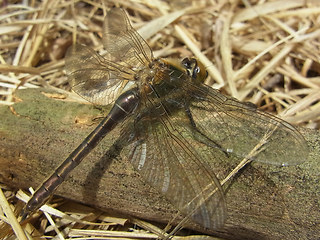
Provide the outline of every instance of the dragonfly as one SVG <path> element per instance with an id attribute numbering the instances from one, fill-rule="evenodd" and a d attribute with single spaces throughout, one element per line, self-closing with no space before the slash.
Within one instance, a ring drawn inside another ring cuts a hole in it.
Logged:
<path id="1" fill-rule="evenodd" d="M 79 44 L 74 45 L 67 51 L 65 68 L 74 92 L 93 104 L 102 105 L 113 104 L 111 110 L 101 122 L 35 192 L 27 203 L 23 211 L 24 216 L 33 212 L 43 205 L 67 176 L 92 150 L 107 135 L 121 145 L 121 156 L 129 160 L 135 169 L 146 181 L 163 195 L 184 215 L 203 227 L 214 230 L 222 227 L 226 219 L 226 205 L 224 189 L 221 185 L 221 177 L 211 163 L 220 163 L 221 158 L 228 159 L 231 154 L 236 160 L 248 156 L 264 138 L 263 142 L 252 157 L 254 161 L 282 166 L 298 164 L 306 160 L 308 153 L 306 141 L 296 128 L 277 117 L 259 110 L 253 104 L 243 103 L 208 86 L 204 82 L 208 75 L 203 64 L 195 58 L 186 58 L 182 60 L 155 58 L 148 44 L 132 26 L 125 11 L 119 8 L 113 8 L 107 14 L 104 21 L 102 42 L 107 54 L 103 56 L 86 46 Z"/>

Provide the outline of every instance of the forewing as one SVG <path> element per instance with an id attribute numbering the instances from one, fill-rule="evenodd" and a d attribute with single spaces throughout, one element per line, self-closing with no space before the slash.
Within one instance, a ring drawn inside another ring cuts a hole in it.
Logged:
<path id="1" fill-rule="evenodd" d="M 222 226 L 224 222 L 226 214 L 226 208 L 222 189 L 219 181 L 211 169 L 207 166 L 206 162 L 211 158 L 210 154 L 212 153 L 207 146 L 203 145 L 193 139 L 190 128 L 178 117 L 173 116 L 169 118 L 159 116 L 159 120 L 150 121 L 147 119 L 141 120 L 134 125 L 136 134 L 135 141 L 123 152 L 124 156 L 129 157 L 134 167 L 150 185 L 154 187 L 158 190 L 181 212 L 199 224 L 209 229 L 216 229 Z M 215 151 L 217 149 L 210 149 Z"/>
<path id="2" fill-rule="evenodd" d="M 260 111 L 252 104 L 240 102 L 233 98 L 225 96 L 216 90 L 203 85 L 199 87 L 193 86 L 188 88 L 197 100 L 190 104 L 190 111 L 194 119 L 197 129 L 206 135 L 214 145 L 227 153 L 234 154 L 239 157 L 248 157 L 256 161 L 278 165 L 289 165 L 301 163 L 307 159 L 308 155 L 308 150 L 306 142 L 302 135 L 290 124 L 270 114 Z"/>
<path id="3" fill-rule="evenodd" d="M 129 20 L 124 10 L 119 8 L 115 8 L 110 10 L 107 14 L 104 22 L 103 31 L 103 44 L 108 53 L 114 57 L 116 61 L 125 62 L 129 67 L 133 67 L 137 68 L 141 67 L 146 66 L 151 62 L 153 58 L 151 49 L 146 42 L 137 32 L 131 25 Z"/>
<path id="4" fill-rule="evenodd" d="M 72 85 L 72 89 L 83 98 L 95 104 L 104 105 L 112 103 L 121 92 L 128 81 L 133 81 L 135 72 L 120 63 L 116 63 L 109 60 L 96 53 L 94 50 L 84 45 L 77 44 L 70 47 L 66 55 L 66 60 L 65 67 L 68 78 Z"/>

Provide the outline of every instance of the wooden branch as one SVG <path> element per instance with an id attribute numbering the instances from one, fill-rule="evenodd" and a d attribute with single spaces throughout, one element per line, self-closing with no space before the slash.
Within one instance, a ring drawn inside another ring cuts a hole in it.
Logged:
<path id="1" fill-rule="evenodd" d="M 246 168 L 233 182 L 229 187 L 226 197 L 228 208 L 228 217 L 224 228 L 214 234 L 229 239 L 315 239 L 320 236 L 320 220 L 319 201 L 320 197 L 319 178 L 320 167 L 319 160 L 319 132 L 301 129 L 310 146 L 310 157 L 308 161 L 296 167 L 277 167 L 255 163 Z M 97 124 L 91 120 L 98 116 L 104 116 L 101 111 L 91 105 L 71 102 L 66 99 L 59 99 L 62 95 L 51 90 L 41 89 L 18 90 L 16 96 L 21 100 L 12 106 L 0 106 L 1 119 L 0 124 L 0 181 L 14 187 L 23 188 L 33 187 L 37 188 L 42 182 L 68 155 L 85 137 Z M 146 219 L 168 222 L 176 212 L 174 208 L 155 190 L 148 186 L 134 170 L 126 159 L 121 159 L 109 149 L 112 145 L 109 135 L 102 142 L 72 173 L 57 191 L 56 194 L 104 209 L 110 209 Z"/>

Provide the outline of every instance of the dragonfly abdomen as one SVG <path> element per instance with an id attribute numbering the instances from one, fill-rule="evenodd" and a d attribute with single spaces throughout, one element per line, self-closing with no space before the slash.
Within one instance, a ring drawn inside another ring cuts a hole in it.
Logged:
<path id="1" fill-rule="evenodd" d="M 102 121 L 86 138 L 70 155 L 54 172 L 37 190 L 27 204 L 22 215 L 23 218 L 30 212 L 36 211 L 35 210 L 45 203 L 50 196 L 55 190 L 64 180 L 67 176 L 91 151 L 115 126 L 121 122 L 130 114 L 135 110 L 139 103 L 140 98 L 138 94 L 136 89 L 132 89 L 127 91 L 119 96 L 109 113 Z"/>

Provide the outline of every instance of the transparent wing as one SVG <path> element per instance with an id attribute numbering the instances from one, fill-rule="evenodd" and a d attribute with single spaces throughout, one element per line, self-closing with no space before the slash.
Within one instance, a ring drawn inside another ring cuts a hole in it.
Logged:
<path id="1" fill-rule="evenodd" d="M 253 104 L 246 103 L 242 103 L 233 98 L 225 96 L 211 88 L 203 85 L 199 87 L 193 86 L 188 88 L 189 94 L 193 94 L 196 100 L 190 104 L 190 111 L 199 132 L 205 134 L 208 140 L 206 144 L 212 144 L 226 152 L 232 153 L 239 157 L 250 157 L 256 161 L 278 165 L 289 165 L 301 163 L 307 159 L 308 155 L 307 143 L 298 130 L 288 123 L 270 114 L 259 111 Z"/>
<path id="2" fill-rule="evenodd" d="M 169 118 L 159 116 L 159 120 L 150 121 L 148 117 L 139 121 L 134 124 L 135 137 L 135 141 L 123 151 L 123 155 L 131 160 L 134 167 L 150 185 L 154 187 L 158 190 L 181 212 L 202 226 L 211 229 L 217 229 L 223 225 L 226 215 L 226 209 L 223 192 L 219 181 L 213 172 L 206 164 L 209 160 L 214 151 L 216 156 L 222 155 L 219 150 L 210 148 L 192 138 L 191 129 L 185 123 L 181 117 L 177 115 Z"/>
<path id="3" fill-rule="evenodd" d="M 95 104 L 104 105 L 112 103 L 123 89 L 128 82 L 129 81 L 134 81 L 135 72 L 131 69 L 128 68 L 121 63 L 116 63 L 109 60 L 96 53 L 94 50 L 84 45 L 77 44 L 70 47 L 66 55 L 66 60 L 65 67 L 68 78 L 72 85 L 74 91 L 85 99 Z"/>
<path id="4" fill-rule="evenodd" d="M 131 25 L 129 20 L 124 10 L 119 8 L 115 8 L 110 10 L 107 14 L 104 22 L 103 31 L 103 44 L 108 53 L 114 57 L 116 61 L 124 62 L 128 64 L 128 67 L 141 68 L 139 67 L 147 66 L 151 62 L 153 58 L 151 49 L 146 42 L 137 32 Z"/>

